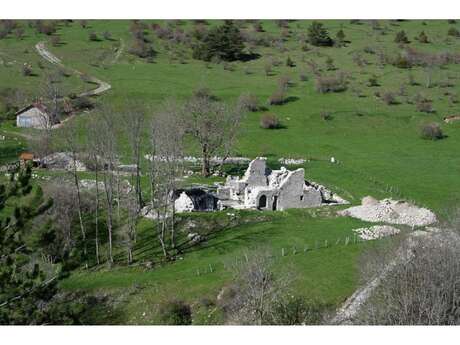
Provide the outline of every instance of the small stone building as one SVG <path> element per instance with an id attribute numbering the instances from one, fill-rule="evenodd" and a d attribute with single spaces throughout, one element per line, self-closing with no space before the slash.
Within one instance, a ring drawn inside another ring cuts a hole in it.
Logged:
<path id="1" fill-rule="evenodd" d="M 16 113 L 16 121 L 17 127 L 44 129 L 50 126 L 50 117 L 45 108 L 41 103 L 35 103 L 27 107 L 20 110 Z"/>
<path id="2" fill-rule="evenodd" d="M 323 186 L 305 181 L 305 173 L 303 168 L 290 171 L 283 167 L 279 170 L 270 170 L 266 165 L 266 160 L 262 158 L 257 158 L 250 163 L 248 168 L 242 178 L 229 176 L 225 184 L 217 189 L 217 196 L 222 207 L 245 208 L 255 208 L 263 210 L 283 210 L 291 208 L 300 208 L 317 207 L 323 204 L 340 203 L 345 203 L 346 201 L 334 195 Z"/>

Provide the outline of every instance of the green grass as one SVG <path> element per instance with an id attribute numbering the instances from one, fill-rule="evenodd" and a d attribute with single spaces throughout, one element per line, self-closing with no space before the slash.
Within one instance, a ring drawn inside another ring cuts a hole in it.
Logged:
<path id="1" fill-rule="evenodd" d="M 111 83 L 112 89 L 97 99 L 118 106 L 127 99 L 136 100 L 155 109 L 165 98 L 174 97 L 182 100 L 190 96 L 195 88 L 205 86 L 224 101 L 234 102 L 242 92 L 252 92 L 264 104 L 275 89 L 280 76 L 289 75 L 294 83 L 287 93 L 294 100 L 282 106 L 268 106 L 268 111 L 277 114 L 285 128 L 277 130 L 266 130 L 259 127 L 260 112 L 247 114 L 232 154 L 249 157 L 265 156 L 274 161 L 281 157 L 306 158 L 306 178 L 322 183 L 355 204 L 364 196 L 404 198 L 431 208 L 439 214 L 460 200 L 459 165 L 460 123 L 446 124 L 441 120 L 446 116 L 459 113 L 459 105 L 450 103 L 445 92 L 460 94 L 460 64 L 450 64 L 432 71 L 434 86 L 426 89 L 427 70 L 423 68 L 401 69 L 388 65 L 380 67 L 377 55 L 362 52 L 367 47 L 396 54 L 400 49 L 393 41 L 397 31 L 405 30 L 414 48 L 429 52 L 459 52 L 460 40 L 446 35 L 450 26 L 459 26 L 442 21 L 426 21 L 380 22 L 387 30 L 383 36 L 366 22 L 358 25 L 345 21 L 323 21 L 333 37 L 341 27 L 351 43 L 342 48 L 313 48 L 306 52 L 301 50 L 300 37 L 305 34 L 310 21 L 294 21 L 289 23 L 291 35 L 284 44 L 288 52 L 272 47 L 256 48 L 261 58 L 251 61 L 233 63 L 235 71 L 225 70 L 221 64 L 208 64 L 188 58 L 184 64 L 169 60 L 163 42 L 150 33 L 157 55 L 153 64 L 142 61 L 124 52 L 115 63 L 113 59 L 122 41 L 126 49 L 130 44 L 129 21 L 90 21 L 89 29 L 82 29 L 76 22 L 59 28 L 58 33 L 65 44 L 57 47 L 46 45 L 64 64 Z M 301 210 L 277 213 L 272 220 L 244 225 L 224 231 L 203 246 L 185 254 L 184 260 L 148 271 L 138 268 L 124 268 L 76 273 L 62 283 L 65 288 L 109 291 L 123 299 L 123 311 L 126 323 L 156 323 L 155 306 L 159 301 L 173 297 L 182 298 L 196 304 L 201 295 L 215 297 L 220 288 L 230 281 L 230 273 L 224 269 L 224 262 L 260 245 L 269 247 L 279 254 L 281 249 L 326 240 L 334 241 L 362 224 L 352 219 L 334 217 L 326 212 Z M 337 304 L 351 294 L 357 283 L 356 260 L 366 243 L 350 246 L 338 246 L 276 259 L 279 268 L 289 264 L 298 272 L 296 282 L 299 293 Z M 20 41 L 10 37 L 0 41 L 0 57 L 12 63 L 8 67 L 0 66 L 0 88 L 11 86 L 23 88 L 33 93 L 38 89 L 42 73 L 38 70 L 39 77 L 22 77 L 20 67 L 23 62 L 37 63 L 40 58 L 33 49 L 36 42 L 50 39 L 26 27 L 26 38 Z M 320 94 L 314 90 L 314 77 L 308 70 L 307 61 L 313 60 L 324 70 L 328 55 L 332 58 L 337 69 L 351 74 L 349 89 L 342 93 Z M 14 159 L 18 152 L 26 148 L 26 140 L 18 134 L 34 135 L 34 131 L 19 131 L 10 123 L 1 123 L 0 133 L 8 136 L 1 149 L 1 162 Z M 419 127 L 426 122 L 439 122 L 447 138 L 435 142 L 419 139 Z M 417 112 L 414 105 L 406 102 L 420 92 L 432 99 L 435 113 L 429 114 Z M 398 91 L 403 83 L 408 96 L 396 96 L 401 104 L 387 105 L 374 96 L 375 92 Z M 105 30 L 112 32 L 112 41 L 89 42 L 88 35 L 91 30 L 101 34 Z M 69 77 L 64 81 L 65 87 L 80 90 L 90 87 L 77 78 Z M 270 77 L 264 74 L 264 64 L 271 58 L 281 61 Z M 273 21 L 262 21 L 267 34 L 279 36 L 281 31 Z M 358 67 L 352 60 L 357 51 L 369 62 L 363 67 Z M 423 29 L 432 43 L 422 45 L 414 39 Z M 185 183 L 212 183 L 221 179 L 204 179 L 194 176 Z M 378 76 L 379 87 L 366 87 L 368 79 L 374 74 Z M 128 162 L 126 141 L 120 141 L 122 161 Z M 214 264 L 215 272 L 196 276 L 196 269 L 205 269 Z M 187 154 L 198 154 L 198 147 L 191 141 L 187 146 Z M 330 112 L 333 120 L 325 121 L 319 116 L 322 111 Z M 84 125 L 91 113 L 78 116 L 75 120 Z M 152 233 L 151 225 L 147 222 L 142 225 L 141 232 Z M 296 64 L 294 68 L 285 67 L 288 55 Z M 408 85 L 409 73 L 413 75 L 419 85 Z M 438 85 L 448 78 L 452 83 L 451 88 Z M 308 81 L 300 81 L 300 72 L 307 72 Z M 180 27 L 188 31 L 193 24 L 186 22 Z M 329 164 L 329 158 L 334 156 L 340 164 Z M 359 89 L 364 97 L 358 97 L 352 89 Z M 150 236 L 149 244 L 155 240 Z"/>

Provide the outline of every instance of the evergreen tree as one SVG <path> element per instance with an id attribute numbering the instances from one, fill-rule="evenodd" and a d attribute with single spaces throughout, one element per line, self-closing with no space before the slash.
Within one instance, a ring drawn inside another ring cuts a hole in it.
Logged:
<path id="1" fill-rule="evenodd" d="M 309 26 L 308 31 L 308 39 L 309 43 L 315 46 L 332 46 L 334 42 L 333 41 L 329 35 L 329 34 L 326 28 L 324 28 L 322 23 L 315 21 Z"/>
<path id="2" fill-rule="evenodd" d="M 210 30 L 201 41 L 198 41 L 193 48 L 193 57 L 197 59 L 208 61 L 215 59 L 226 61 L 234 61 L 239 59 L 243 56 L 244 42 L 240 30 L 234 25 L 233 21 L 228 20 L 222 25 L 216 27 Z"/>
<path id="3" fill-rule="evenodd" d="M 0 211 L 6 213 L 5 206 L 12 203 L 14 207 L 13 215 L 3 216 L 0 220 L 0 324 L 28 324 L 39 323 L 43 318 L 43 304 L 50 300 L 56 292 L 57 275 L 48 278 L 41 267 L 31 259 L 31 251 L 24 240 L 24 236 L 34 218 L 43 213 L 51 206 L 51 201 L 43 201 L 43 195 L 39 192 L 35 195 L 31 195 L 32 187 L 30 183 L 31 169 L 29 165 L 27 168 L 20 171 L 16 180 L 13 173 L 9 186 L 0 185 Z"/>

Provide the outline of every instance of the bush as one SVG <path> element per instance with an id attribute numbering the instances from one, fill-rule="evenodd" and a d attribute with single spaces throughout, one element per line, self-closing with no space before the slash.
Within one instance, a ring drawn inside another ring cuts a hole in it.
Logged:
<path id="1" fill-rule="evenodd" d="M 295 67 L 295 64 L 293 60 L 288 56 L 286 62 L 286 66 L 289 67 Z"/>
<path id="2" fill-rule="evenodd" d="M 72 107 L 75 109 L 79 110 L 88 109 L 92 109 L 94 106 L 94 104 L 90 97 L 77 97 L 72 100 Z"/>
<path id="3" fill-rule="evenodd" d="M 145 58 L 149 59 L 153 58 L 156 54 L 151 44 L 147 43 L 143 40 L 136 39 L 133 44 L 128 50 L 130 54 L 137 56 L 140 58 Z"/>
<path id="4" fill-rule="evenodd" d="M 97 35 L 98 34 L 94 32 L 90 32 L 89 35 L 89 40 L 92 41 L 99 41 L 99 39 Z"/>
<path id="5" fill-rule="evenodd" d="M 430 124 L 426 124 L 421 127 L 420 135 L 422 139 L 431 140 L 438 140 L 444 138 L 444 136 L 441 127 L 436 123 L 428 123 Z"/>
<path id="6" fill-rule="evenodd" d="M 170 301 L 161 304 L 159 309 L 160 319 L 164 324 L 169 325 L 189 325 L 192 323 L 191 310 L 190 306 L 184 302 L 180 301 Z"/>
<path id="7" fill-rule="evenodd" d="M 310 25 L 308 29 L 308 33 L 307 34 L 309 43 L 315 46 L 332 46 L 334 42 L 333 41 L 330 37 L 326 28 L 324 28 L 322 23 L 315 21 Z"/>
<path id="8" fill-rule="evenodd" d="M 376 87 L 381 85 L 379 84 L 378 79 L 376 75 L 372 75 L 368 80 L 368 86 L 371 87 Z"/>
<path id="9" fill-rule="evenodd" d="M 291 83 L 291 78 L 285 74 L 278 79 L 278 85 L 279 89 L 286 90 L 288 90 L 287 89 Z"/>
<path id="10" fill-rule="evenodd" d="M 103 34 L 103 38 L 106 40 L 110 40 L 112 39 L 112 35 L 109 31 L 105 31 Z"/>
<path id="11" fill-rule="evenodd" d="M 341 72 L 333 76 L 317 76 L 315 80 L 315 88 L 317 92 L 322 93 L 333 92 L 337 92 L 346 91 L 348 82 L 346 75 Z"/>
<path id="12" fill-rule="evenodd" d="M 276 115 L 269 113 L 265 114 L 263 114 L 260 119 L 260 126 L 265 129 L 275 129 L 280 128 L 280 123 Z"/>
<path id="13" fill-rule="evenodd" d="M 322 119 L 327 121 L 332 120 L 332 115 L 327 111 L 321 111 L 320 115 Z"/>
<path id="14" fill-rule="evenodd" d="M 346 37 L 344 31 L 341 29 L 337 32 L 336 37 L 336 46 L 340 47 L 344 46 L 346 41 Z"/>
<path id="15" fill-rule="evenodd" d="M 432 101 L 428 99 L 424 98 L 420 98 L 416 100 L 416 107 L 417 111 L 421 112 L 430 113 L 434 112 Z"/>
<path id="16" fill-rule="evenodd" d="M 271 61 L 267 61 L 264 65 L 264 71 L 267 77 L 268 76 L 271 74 L 273 66 L 273 63 Z"/>
<path id="17" fill-rule="evenodd" d="M 61 36 L 53 35 L 51 38 L 51 43 L 54 47 L 59 46 L 61 42 L 60 37 Z"/>
<path id="18" fill-rule="evenodd" d="M 393 105 L 398 104 L 398 102 L 394 93 L 392 92 L 385 92 L 381 97 L 382 101 L 386 104 L 389 105 Z"/>
<path id="19" fill-rule="evenodd" d="M 448 34 L 449 36 L 458 37 L 460 36 L 460 31 L 457 29 L 453 27 L 448 30 Z"/>
<path id="20" fill-rule="evenodd" d="M 244 93 L 242 94 L 241 94 L 238 100 L 238 106 L 240 109 L 244 109 L 246 111 L 256 112 L 260 109 L 259 104 L 258 98 L 254 95 L 249 93 Z"/>
<path id="21" fill-rule="evenodd" d="M 301 81 L 308 81 L 308 74 L 305 72 L 301 72 L 299 75 L 300 82 Z"/>
<path id="22" fill-rule="evenodd" d="M 24 63 L 22 67 L 22 72 L 23 76 L 32 76 L 33 74 L 32 66 L 30 64 L 26 63 Z"/>
<path id="23" fill-rule="evenodd" d="M 277 89 L 269 98 L 269 105 L 282 105 L 285 101 L 285 91 L 282 89 Z"/>
<path id="24" fill-rule="evenodd" d="M 429 43 L 428 37 L 427 36 L 423 30 L 419 35 L 418 37 L 418 41 L 421 43 Z"/>
<path id="25" fill-rule="evenodd" d="M 410 43 L 404 30 L 402 30 L 397 33 L 395 37 L 394 42 L 399 43 L 407 44 Z"/>

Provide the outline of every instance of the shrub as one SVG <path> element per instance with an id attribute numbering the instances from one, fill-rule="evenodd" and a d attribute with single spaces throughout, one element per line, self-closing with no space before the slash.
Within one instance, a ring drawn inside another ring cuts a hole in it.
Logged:
<path id="1" fill-rule="evenodd" d="M 305 72 L 301 72 L 299 75 L 300 82 L 301 81 L 308 81 L 308 74 Z"/>
<path id="2" fill-rule="evenodd" d="M 51 43 L 54 47 L 59 46 L 61 42 L 60 37 L 61 36 L 53 35 L 51 38 Z"/>
<path id="3" fill-rule="evenodd" d="M 83 29 L 87 28 L 87 20 L 80 20 L 79 23 L 82 29 L 83 27 Z"/>
<path id="4" fill-rule="evenodd" d="M 56 31 L 56 29 L 55 22 L 51 21 L 38 21 L 36 25 L 36 29 L 38 32 L 49 36 L 50 35 L 54 34 Z"/>
<path id="5" fill-rule="evenodd" d="M 328 120 L 332 120 L 332 114 L 331 116 L 330 112 L 326 111 L 321 111 L 320 115 L 322 119 L 328 121 Z"/>
<path id="6" fill-rule="evenodd" d="M 17 28 L 14 32 L 15 37 L 20 40 L 22 40 L 24 37 L 24 32 L 25 32 L 23 28 L 22 27 L 18 27 L 20 28 Z"/>
<path id="7" fill-rule="evenodd" d="M 104 33 L 103 31 L 103 38 L 106 40 L 110 40 L 112 39 L 112 35 L 109 31 L 105 31 Z"/>
<path id="8" fill-rule="evenodd" d="M 336 37 L 336 45 L 340 47 L 341 47 L 345 45 L 345 41 L 346 39 L 344 31 L 341 29 L 337 32 Z"/>
<path id="9" fill-rule="evenodd" d="M 431 140 L 438 140 L 444 138 L 444 136 L 441 127 L 436 123 L 429 123 L 422 126 L 420 131 L 420 135 L 422 139 Z"/>
<path id="10" fill-rule="evenodd" d="M 238 100 L 238 106 L 246 111 L 256 112 L 260 109 L 259 104 L 258 98 L 254 95 L 249 93 L 244 93 L 242 94 L 241 94 Z"/>
<path id="11" fill-rule="evenodd" d="M 310 25 L 308 29 L 308 33 L 307 34 L 309 43 L 315 46 L 332 46 L 334 42 L 333 41 L 330 37 L 326 28 L 324 28 L 322 23 L 315 21 Z"/>
<path id="12" fill-rule="evenodd" d="M 267 61 L 264 65 L 264 71 L 267 77 L 268 76 L 271 74 L 273 66 L 273 63 L 271 61 Z"/>
<path id="13" fill-rule="evenodd" d="M 189 325 L 192 323 L 191 310 L 190 306 L 184 302 L 180 301 L 168 301 L 160 305 L 159 313 L 161 321 L 165 324 L 170 325 Z"/>
<path id="14" fill-rule="evenodd" d="M 457 29 L 453 27 L 448 30 L 448 34 L 449 36 L 458 37 L 460 36 L 460 31 Z"/>
<path id="15" fill-rule="evenodd" d="M 286 62 L 286 66 L 289 67 L 295 67 L 295 64 L 293 60 L 288 56 Z"/>
<path id="16" fill-rule="evenodd" d="M 421 99 L 416 102 L 416 107 L 417 111 L 421 112 L 430 113 L 434 112 L 433 108 L 432 101 L 427 99 Z"/>
<path id="17" fill-rule="evenodd" d="M 371 87 L 376 87 L 381 85 L 379 84 L 378 79 L 376 75 L 372 75 L 368 80 L 368 86 Z"/>
<path id="18" fill-rule="evenodd" d="M 277 89 L 269 98 L 269 105 L 281 105 L 285 103 L 285 91 L 282 89 Z"/>
<path id="19" fill-rule="evenodd" d="M 419 35 L 418 37 L 418 41 L 421 43 L 429 43 L 428 37 L 423 30 Z"/>
<path id="20" fill-rule="evenodd" d="M 283 90 L 287 90 L 287 89 L 291 83 L 291 78 L 285 74 L 278 79 L 278 85 L 279 89 Z"/>
<path id="21" fill-rule="evenodd" d="M 334 61 L 329 55 L 326 60 L 326 69 L 330 71 L 336 70 L 336 68 L 334 64 Z"/>
<path id="22" fill-rule="evenodd" d="M 99 39 L 97 35 L 98 34 L 94 32 L 90 32 L 89 35 L 89 40 L 92 41 L 99 41 Z"/>
<path id="23" fill-rule="evenodd" d="M 343 72 L 339 72 L 334 76 L 317 76 L 315 80 L 315 88 L 317 92 L 322 93 L 333 92 L 337 92 L 346 91 L 348 82 L 346 76 Z"/>
<path id="24" fill-rule="evenodd" d="M 94 104 L 90 97 L 79 97 L 72 99 L 71 103 L 73 108 L 79 110 L 88 109 L 92 109 L 94 106 Z"/>
<path id="25" fill-rule="evenodd" d="M 152 58 L 155 56 L 155 52 L 151 44 L 144 42 L 146 41 L 136 39 L 133 43 L 133 44 L 128 50 L 130 54 L 135 55 L 141 58 Z"/>
<path id="26" fill-rule="evenodd" d="M 394 42 L 399 43 L 407 44 L 410 43 L 404 30 L 402 30 L 397 33 L 395 37 Z"/>
<path id="27" fill-rule="evenodd" d="M 260 119 L 260 126 L 265 129 L 275 129 L 280 128 L 280 124 L 279 120 L 276 115 L 269 113 L 265 113 L 267 114 L 263 114 Z"/>
<path id="28" fill-rule="evenodd" d="M 23 76 L 32 76 L 33 74 L 32 66 L 30 64 L 26 63 L 24 63 L 22 67 L 22 72 Z"/>
<path id="29" fill-rule="evenodd" d="M 398 102 L 394 93 L 392 92 L 384 92 L 381 98 L 384 103 L 388 105 L 393 105 L 398 104 Z"/>

